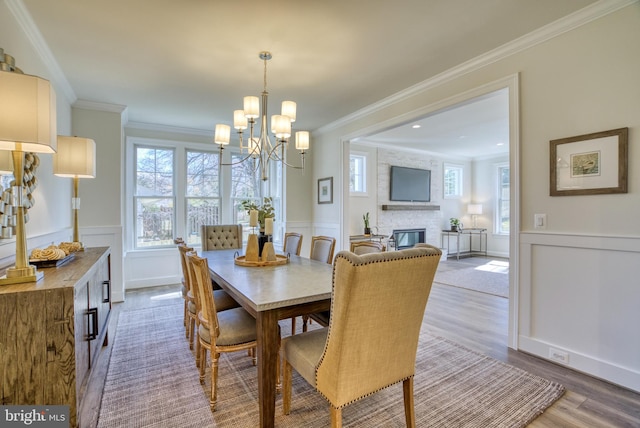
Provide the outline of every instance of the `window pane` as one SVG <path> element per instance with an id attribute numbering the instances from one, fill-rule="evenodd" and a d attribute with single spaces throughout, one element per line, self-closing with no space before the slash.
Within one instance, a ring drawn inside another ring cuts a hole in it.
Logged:
<path id="1" fill-rule="evenodd" d="M 258 197 L 260 194 L 260 183 L 259 172 L 257 168 L 256 169 L 257 163 L 254 159 L 249 159 L 232 166 L 231 177 L 231 197 L 245 199 Z M 232 163 L 238 162 L 244 157 L 240 155 L 232 155 Z"/>
<path id="2" fill-rule="evenodd" d="M 141 196 L 173 196 L 173 150 L 146 148 L 138 147 L 136 153 L 136 195 Z"/>
<path id="3" fill-rule="evenodd" d="M 507 234 L 511 231 L 509 230 L 510 222 L 510 169 L 507 167 L 498 167 L 498 174 L 499 179 L 498 188 L 497 217 L 496 231 L 500 234 Z"/>
<path id="4" fill-rule="evenodd" d="M 174 202 L 173 198 L 146 198 L 138 197 L 136 201 L 136 247 L 150 247 L 168 245 L 173 244 L 173 232 Z"/>
<path id="5" fill-rule="evenodd" d="M 359 155 L 355 155 L 351 154 L 350 157 L 350 181 L 349 183 L 351 192 L 366 192 L 366 157 Z"/>
<path id="6" fill-rule="evenodd" d="M 190 245 L 200 245 L 200 229 L 201 225 L 213 225 L 221 223 L 220 212 L 220 198 L 213 199 L 195 198 L 187 198 L 187 211 L 186 242 Z"/>
<path id="7" fill-rule="evenodd" d="M 195 152 L 187 151 L 187 187 L 186 192 L 187 196 L 215 197 L 219 196 L 219 170 L 218 166 L 219 160 L 219 155 L 214 153 L 200 152 Z"/>
<path id="8" fill-rule="evenodd" d="M 462 197 L 462 167 L 449 165 L 444 165 L 443 186 L 444 190 L 443 195 L 446 198 Z"/>

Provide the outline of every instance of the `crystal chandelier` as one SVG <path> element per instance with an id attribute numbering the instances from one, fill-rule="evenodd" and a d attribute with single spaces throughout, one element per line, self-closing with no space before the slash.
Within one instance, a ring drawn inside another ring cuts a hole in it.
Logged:
<path id="1" fill-rule="evenodd" d="M 246 155 L 242 160 L 222 165 L 232 165 L 241 163 L 249 160 L 254 162 L 256 169 L 260 170 L 262 180 L 268 180 L 269 161 L 275 161 L 296 169 L 304 169 L 304 156 L 309 147 L 309 131 L 299 131 L 295 133 L 295 148 L 300 151 L 301 159 L 301 166 L 295 166 L 285 162 L 285 154 L 291 134 L 292 124 L 296 119 L 296 102 L 283 100 L 281 114 L 271 116 L 270 128 L 267 127 L 267 104 L 268 100 L 267 83 L 267 63 L 272 57 L 271 52 L 261 51 L 258 57 L 264 61 L 264 88 L 260 99 L 255 96 L 244 96 L 244 110 L 234 110 L 234 126 L 238 134 L 241 153 Z M 214 142 L 219 145 L 221 160 L 224 146 L 230 144 L 230 125 L 216 124 Z M 257 138 L 254 135 L 255 127 L 259 117 L 260 134 Z M 242 133 L 249 127 L 249 135 L 245 143 Z M 276 140 L 272 143 L 269 134 L 270 130 Z"/>

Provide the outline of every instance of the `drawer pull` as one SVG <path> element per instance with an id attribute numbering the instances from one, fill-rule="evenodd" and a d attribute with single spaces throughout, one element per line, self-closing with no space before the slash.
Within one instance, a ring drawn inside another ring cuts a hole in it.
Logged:
<path id="1" fill-rule="evenodd" d="M 103 288 L 103 298 L 102 303 L 109 303 L 110 301 L 110 295 L 111 289 L 110 284 L 110 280 L 106 280 L 102 282 Z M 105 285 L 106 287 L 106 297 L 104 297 L 105 295 Z"/>
<path id="2" fill-rule="evenodd" d="M 88 320 L 88 326 L 89 332 L 87 338 L 88 341 L 95 340 L 98 335 L 98 308 L 91 308 L 87 310 Z"/>

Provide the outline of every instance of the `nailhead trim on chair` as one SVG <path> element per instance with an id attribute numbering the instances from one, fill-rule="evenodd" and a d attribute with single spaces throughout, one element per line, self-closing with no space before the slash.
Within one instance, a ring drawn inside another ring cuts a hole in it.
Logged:
<path id="1" fill-rule="evenodd" d="M 440 257 L 442 253 L 440 249 L 434 246 L 423 244 L 421 246 L 393 252 L 377 253 L 370 253 L 362 255 L 357 255 L 348 251 L 340 251 L 335 257 L 333 266 L 332 283 L 332 295 L 334 294 L 335 280 L 335 273 L 336 259 L 341 258 L 345 259 L 354 266 L 360 266 L 368 264 L 395 260 L 408 259 L 422 257 Z M 369 396 L 400 382 L 399 380 L 354 399 L 337 408 L 341 409 L 361 399 Z M 326 345 L 321 357 L 316 366 L 316 385 L 318 384 L 317 373 L 317 367 L 321 365 L 325 357 L 326 349 Z M 330 317 L 328 334 L 331 334 L 331 328 L 332 318 Z M 316 389 L 326 400 L 330 402 L 329 398 L 320 391 Z M 333 311 L 334 300 L 332 298 L 331 303 L 331 311 Z M 413 375 L 401 380 L 404 381 L 413 377 Z M 327 336 L 326 344 L 329 342 L 329 336 Z"/>

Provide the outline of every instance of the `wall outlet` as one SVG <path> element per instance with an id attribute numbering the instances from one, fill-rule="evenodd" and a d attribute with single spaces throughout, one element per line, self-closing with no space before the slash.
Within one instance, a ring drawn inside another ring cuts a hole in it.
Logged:
<path id="1" fill-rule="evenodd" d="M 547 222 L 547 218 L 546 214 L 534 214 L 534 229 L 546 229 Z"/>
<path id="2" fill-rule="evenodd" d="M 565 351 L 563 351 L 552 347 L 550 348 L 549 349 L 549 358 L 554 361 L 564 364 L 569 364 L 569 353 Z"/>

